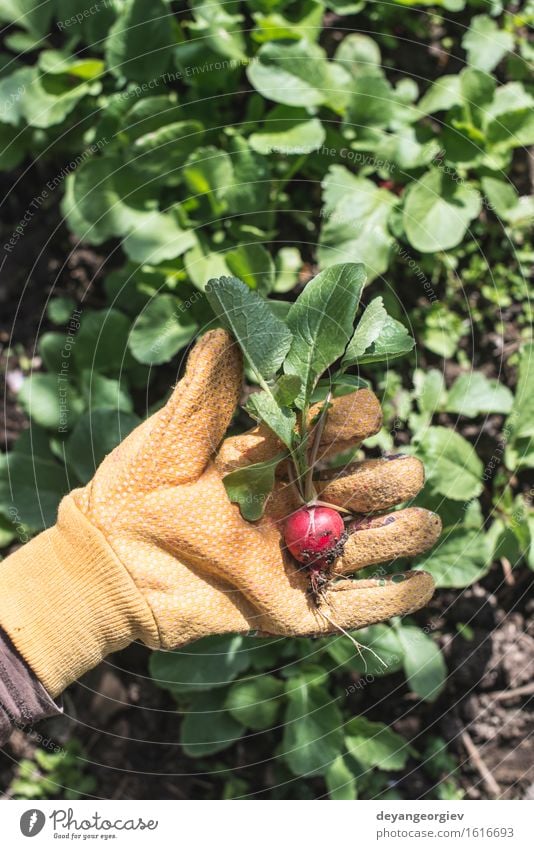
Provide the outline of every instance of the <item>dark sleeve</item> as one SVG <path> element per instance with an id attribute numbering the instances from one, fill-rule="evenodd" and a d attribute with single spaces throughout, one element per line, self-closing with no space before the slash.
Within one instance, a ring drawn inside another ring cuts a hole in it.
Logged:
<path id="1" fill-rule="evenodd" d="M 13 728 L 31 728 L 35 723 L 44 718 L 62 713 L 61 709 L 52 699 L 13 645 L 6 633 L 0 627 L 0 745 L 4 745 L 8 740 Z"/>

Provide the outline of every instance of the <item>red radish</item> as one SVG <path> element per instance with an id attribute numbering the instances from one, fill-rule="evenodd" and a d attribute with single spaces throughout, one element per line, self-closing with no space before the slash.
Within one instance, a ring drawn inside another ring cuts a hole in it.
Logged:
<path id="1" fill-rule="evenodd" d="M 291 514 L 286 521 L 284 531 L 284 536 L 287 547 L 298 562 L 316 567 L 323 565 L 328 566 L 341 553 L 346 537 L 343 521 L 339 513 L 329 507 L 317 506 L 306 506 Z"/>
<path id="2" fill-rule="evenodd" d="M 332 627 L 338 630 L 352 642 L 362 658 L 366 671 L 367 666 L 362 654 L 360 644 L 327 612 L 328 598 L 326 591 L 330 582 L 331 574 L 330 568 L 336 558 L 342 554 L 348 536 L 341 515 L 333 508 L 321 506 L 305 506 L 289 516 L 285 522 L 284 537 L 287 547 L 295 559 L 306 566 L 308 571 L 309 587 L 308 591 L 320 613 Z M 375 657 L 386 668 L 387 664 L 370 648 L 370 650 Z"/>

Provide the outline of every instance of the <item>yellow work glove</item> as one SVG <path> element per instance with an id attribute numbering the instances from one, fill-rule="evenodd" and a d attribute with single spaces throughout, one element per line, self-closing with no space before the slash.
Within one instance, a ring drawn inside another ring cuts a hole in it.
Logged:
<path id="1" fill-rule="evenodd" d="M 255 630 L 278 635 L 324 634 L 334 629 L 307 594 L 308 579 L 283 547 L 280 519 L 292 509 L 292 487 L 280 481 L 262 520 L 251 525 L 227 498 L 221 476 L 231 469 L 272 456 L 281 449 L 273 435 L 261 427 L 221 443 L 240 397 L 243 365 L 237 344 L 222 329 L 208 332 L 192 350 L 185 373 L 166 406 L 133 431 L 101 464 L 91 482 L 62 499 L 56 524 L 0 563 L 0 625 L 53 697 L 108 654 L 137 639 L 154 648 L 173 648 L 207 635 Z M 327 589 L 323 603 L 329 616 L 344 629 L 355 629 L 416 610 L 427 602 L 433 593 L 433 580 L 424 572 L 408 572 L 402 581 L 379 578 L 356 581 L 341 578 Z M 400 556 L 415 556 L 436 542 L 441 524 L 436 514 L 413 507 L 387 516 L 362 520 L 333 569 L 341 575 Z M 390 461 L 374 460 L 348 468 L 344 476 L 318 482 L 321 498 L 359 512 L 382 511 L 415 495 L 423 483 L 423 470 L 418 460 L 410 457 Z M 336 400 L 329 414 L 321 448 L 323 455 L 341 450 L 369 436 L 381 426 L 380 406 L 372 393 L 362 390 Z"/>

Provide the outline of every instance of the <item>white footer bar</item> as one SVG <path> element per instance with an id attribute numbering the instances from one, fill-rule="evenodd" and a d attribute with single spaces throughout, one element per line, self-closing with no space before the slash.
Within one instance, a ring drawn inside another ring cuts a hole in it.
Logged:
<path id="1" fill-rule="evenodd" d="M 290 849 L 367 849 L 372 846 L 394 849 L 431 849 L 441 847 L 479 847 L 532 849 L 534 845 L 533 802 L 508 801 L 412 802 L 379 802 L 362 800 L 354 802 L 302 801 L 166 801 L 162 800 L 104 801 L 53 801 L 34 802 L 6 801 L 0 807 L 0 823 L 3 846 L 10 849 L 21 846 L 42 849 L 70 844 L 125 847 L 201 847 L 205 849 Z"/>

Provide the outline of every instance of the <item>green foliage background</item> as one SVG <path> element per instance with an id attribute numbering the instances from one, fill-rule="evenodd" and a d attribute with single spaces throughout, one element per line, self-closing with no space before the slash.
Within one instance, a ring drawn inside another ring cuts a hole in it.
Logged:
<path id="1" fill-rule="evenodd" d="M 534 143 L 532 49 L 527 36 L 534 12 L 532 3 L 503 5 L 499 0 L 371 3 L 364 0 L 211 0 L 180 3 L 109 0 L 93 13 L 83 0 L 0 0 L 0 18 L 6 25 L 0 75 L 0 168 L 9 171 L 37 159 L 52 175 L 36 193 L 34 209 L 52 192 L 61 192 L 63 222 L 74 237 L 106 253 L 105 307 L 87 307 L 62 295 L 48 300 L 46 330 L 37 341 L 43 369 L 26 375 L 17 399 L 32 423 L 2 460 L 0 471 L 0 541 L 5 548 L 52 524 L 61 495 L 89 480 L 101 459 L 146 415 L 166 400 L 158 375 L 176 371 L 187 345 L 214 318 L 203 290 L 209 277 L 232 274 L 273 301 L 292 300 L 313 271 L 341 262 L 364 262 L 369 277 L 364 303 L 380 294 L 391 314 L 409 328 L 418 345 L 405 361 L 367 366 L 362 371 L 384 401 L 385 425 L 366 447 L 375 454 L 399 446 L 424 460 L 428 483 L 416 502 L 438 511 L 446 528 L 439 544 L 414 565 L 432 572 L 439 588 L 462 589 L 482 579 L 502 557 L 516 569 L 534 568 L 534 522 L 527 473 L 534 465 L 534 365 L 527 269 L 534 255 L 530 236 L 534 207 L 525 149 Z M 183 752 L 210 770 L 241 737 L 253 744 L 255 734 L 271 735 L 276 785 L 302 776 L 296 795 L 307 796 L 306 777 L 318 777 L 333 798 L 398 797 L 391 779 L 409 763 L 422 760 L 433 774 L 438 799 L 458 793 L 440 740 L 411 745 L 387 726 L 351 713 L 346 690 L 361 675 L 379 676 L 403 669 L 409 689 L 422 701 L 434 701 L 445 686 L 447 672 L 435 632 L 406 620 L 369 628 L 357 637 L 386 660 L 386 670 L 369 654 L 366 667 L 344 640 L 254 640 L 250 638 L 212 638 L 180 652 L 152 656 L 151 673 L 186 713 L 180 729 Z M 27 225 L 23 219 L 12 232 L 3 232 L 4 254 L 23 248 Z M 255 791 L 242 779 L 227 780 L 228 797 Z M 489 458 L 480 440 L 490 421 L 496 429 Z M 516 337 L 510 350 L 500 343 L 512 321 Z M 67 340 L 69 368 L 62 381 Z M 150 409 L 138 401 L 148 393 Z"/>

